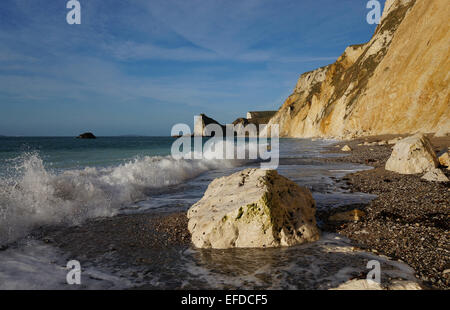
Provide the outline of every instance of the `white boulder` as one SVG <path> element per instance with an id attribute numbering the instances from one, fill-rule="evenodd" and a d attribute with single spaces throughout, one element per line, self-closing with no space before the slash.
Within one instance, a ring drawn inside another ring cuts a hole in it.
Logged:
<path id="1" fill-rule="evenodd" d="M 373 281 L 364 279 L 353 279 L 339 285 L 339 286 L 330 290 L 422 290 L 421 286 L 416 282 L 408 280 L 395 280 L 388 284 L 383 285 Z"/>
<path id="2" fill-rule="evenodd" d="M 450 171 L 450 158 L 448 150 L 444 152 L 438 159 L 441 165 L 447 167 Z"/>
<path id="3" fill-rule="evenodd" d="M 416 174 L 425 172 L 438 167 L 438 159 L 428 138 L 422 134 L 416 134 L 418 135 L 411 136 L 401 140 L 395 144 L 391 155 L 386 164 L 385 169 L 403 174 Z"/>
<path id="4" fill-rule="evenodd" d="M 436 168 L 427 172 L 422 178 L 423 179 L 432 182 L 448 182 L 449 180 L 447 177 L 440 169 Z"/>
<path id="5" fill-rule="evenodd" d="M 231 175 L 213 180 L 210 184 L 202 199 L 192 206 L 188 212 L 188 228 L 192 236 L 192 243 L 199 248 L 212 248 L 221 249 L 237 247 L 242 248 L 288 246 L 319 240 L 320 232 L 317 227 L 315 217 L 316 207 L 315 202 L 309 190 L 280 175 L 275 170 L 247 169 Z"/>

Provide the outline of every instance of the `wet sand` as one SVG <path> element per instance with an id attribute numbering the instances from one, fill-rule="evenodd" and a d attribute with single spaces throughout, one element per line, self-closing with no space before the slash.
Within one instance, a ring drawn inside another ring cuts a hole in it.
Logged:
<path id="1" fill-rule="evenodd" d="M 391 146 L 357 146 L 366 141 L 370 142 L 384 140 L 391 138 L 386 136 L 336 143 L 341 146 L 347 144 L 352 148 L 352 152 L 342 152 L 335 146 L 330 146 L 329 151 L 335 153 L 345 153 L 350 155 L 331 160 L 366 164 L 374 167 L 373 170 L 363 171 L 347 175 L 343 180 L 352 191 L 374 194 L 379 197 L 366 205 L 356 205 L 343 207 L 331 212 L 317 214 L 325 223 L 327 229 L 348 237 L 359 247 L 403 261 L 416 270 L 416 276 L 429 288 L 449 289 L 450 282 L 450 184 L 430 182 L 421 179 L 421 175 L 403 175 L 384 170 L 384 166 L 391 153 Z M 361 221 L 348 223 L 335 223 L 328 221 L 328 216 L 339 211 L 353 210 L 358 209 L 364 211 L 366 215 Z M 450 138 L 430 138 L 436 152 L 446 148 L 450 145 Z M 450 178 L 450 170 L 443 169 L 444 173 Z"/>
<path id="2" fill-rule="evenodd" d="M 186 249 L 190 244 L 190 235 L 187 229 L 187 218 L 184 212 L 176 213 L 151 213 L 124 215 L 120 215 L 113 217 L 90 220 L 82 225 L 73 227 L 62 227 L 44 228 L 40 231 L 34 233 L 37 237 L 47 243 L 56 245 L 65 252 L 72 256 L 87 260 L 97 258 L 109 252 L 129 263 L 150 263 L 160 261 L 163 251 Z"/>

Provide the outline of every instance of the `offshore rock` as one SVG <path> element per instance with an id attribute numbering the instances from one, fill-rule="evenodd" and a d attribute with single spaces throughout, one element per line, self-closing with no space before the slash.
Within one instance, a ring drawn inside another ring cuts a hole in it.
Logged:
<path id="1" fill-rule="evenodd" d="M 81 134 L 76 138 L 81 139 L 96 139 L 96 137 L 93 133 L 89 132 Z"/>

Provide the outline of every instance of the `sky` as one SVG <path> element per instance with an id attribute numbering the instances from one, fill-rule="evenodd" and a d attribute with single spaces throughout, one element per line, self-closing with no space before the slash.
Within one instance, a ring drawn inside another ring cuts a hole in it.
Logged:
<path id="1" fill-rule="evenodd" d="M 239 117 L 245 117 L 247 111 L 264 110 L 277 110 L 292 92 L 299 76 L 303 73 L 334 62 L 348 45 L 368 42 L 376 27 L 366 22 L 367 0 L 103 0 L 81 0 L 81 25 L 69 25 L 66 20 L 66 0 L 2 0 L 0 4 L 0 135 L 27 136 L 73 136 L 90 130 L 99 136 L 130 135 L 169 136 L 173 125 L 181 122 L 192 126 L 194 115 L 204 113 L 223 123 L 230 123 Z"/>

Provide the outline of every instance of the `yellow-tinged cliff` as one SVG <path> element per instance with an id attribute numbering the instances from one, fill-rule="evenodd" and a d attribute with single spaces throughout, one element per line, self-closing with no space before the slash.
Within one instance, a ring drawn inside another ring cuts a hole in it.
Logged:
<path id="1" fill-rule="evenodd" d="M 341 57 L 333 64 L 301 75 L 293 93 L 270 121 L 268 128 L 273 124 L 279 124 L 281 137 L 324 137 L 347 138 L 362 136 L 384 134 L 397 134 L 421 132 L 450 133 L 450 108 L 449 87 L 450 65 L 450 25 L 448 21 L 450 14 L 449 0 L 387 0 L 381 21 L 369 43 L 348 47 Z M 261 135 L 268 134 L 265 129 Z"/>

